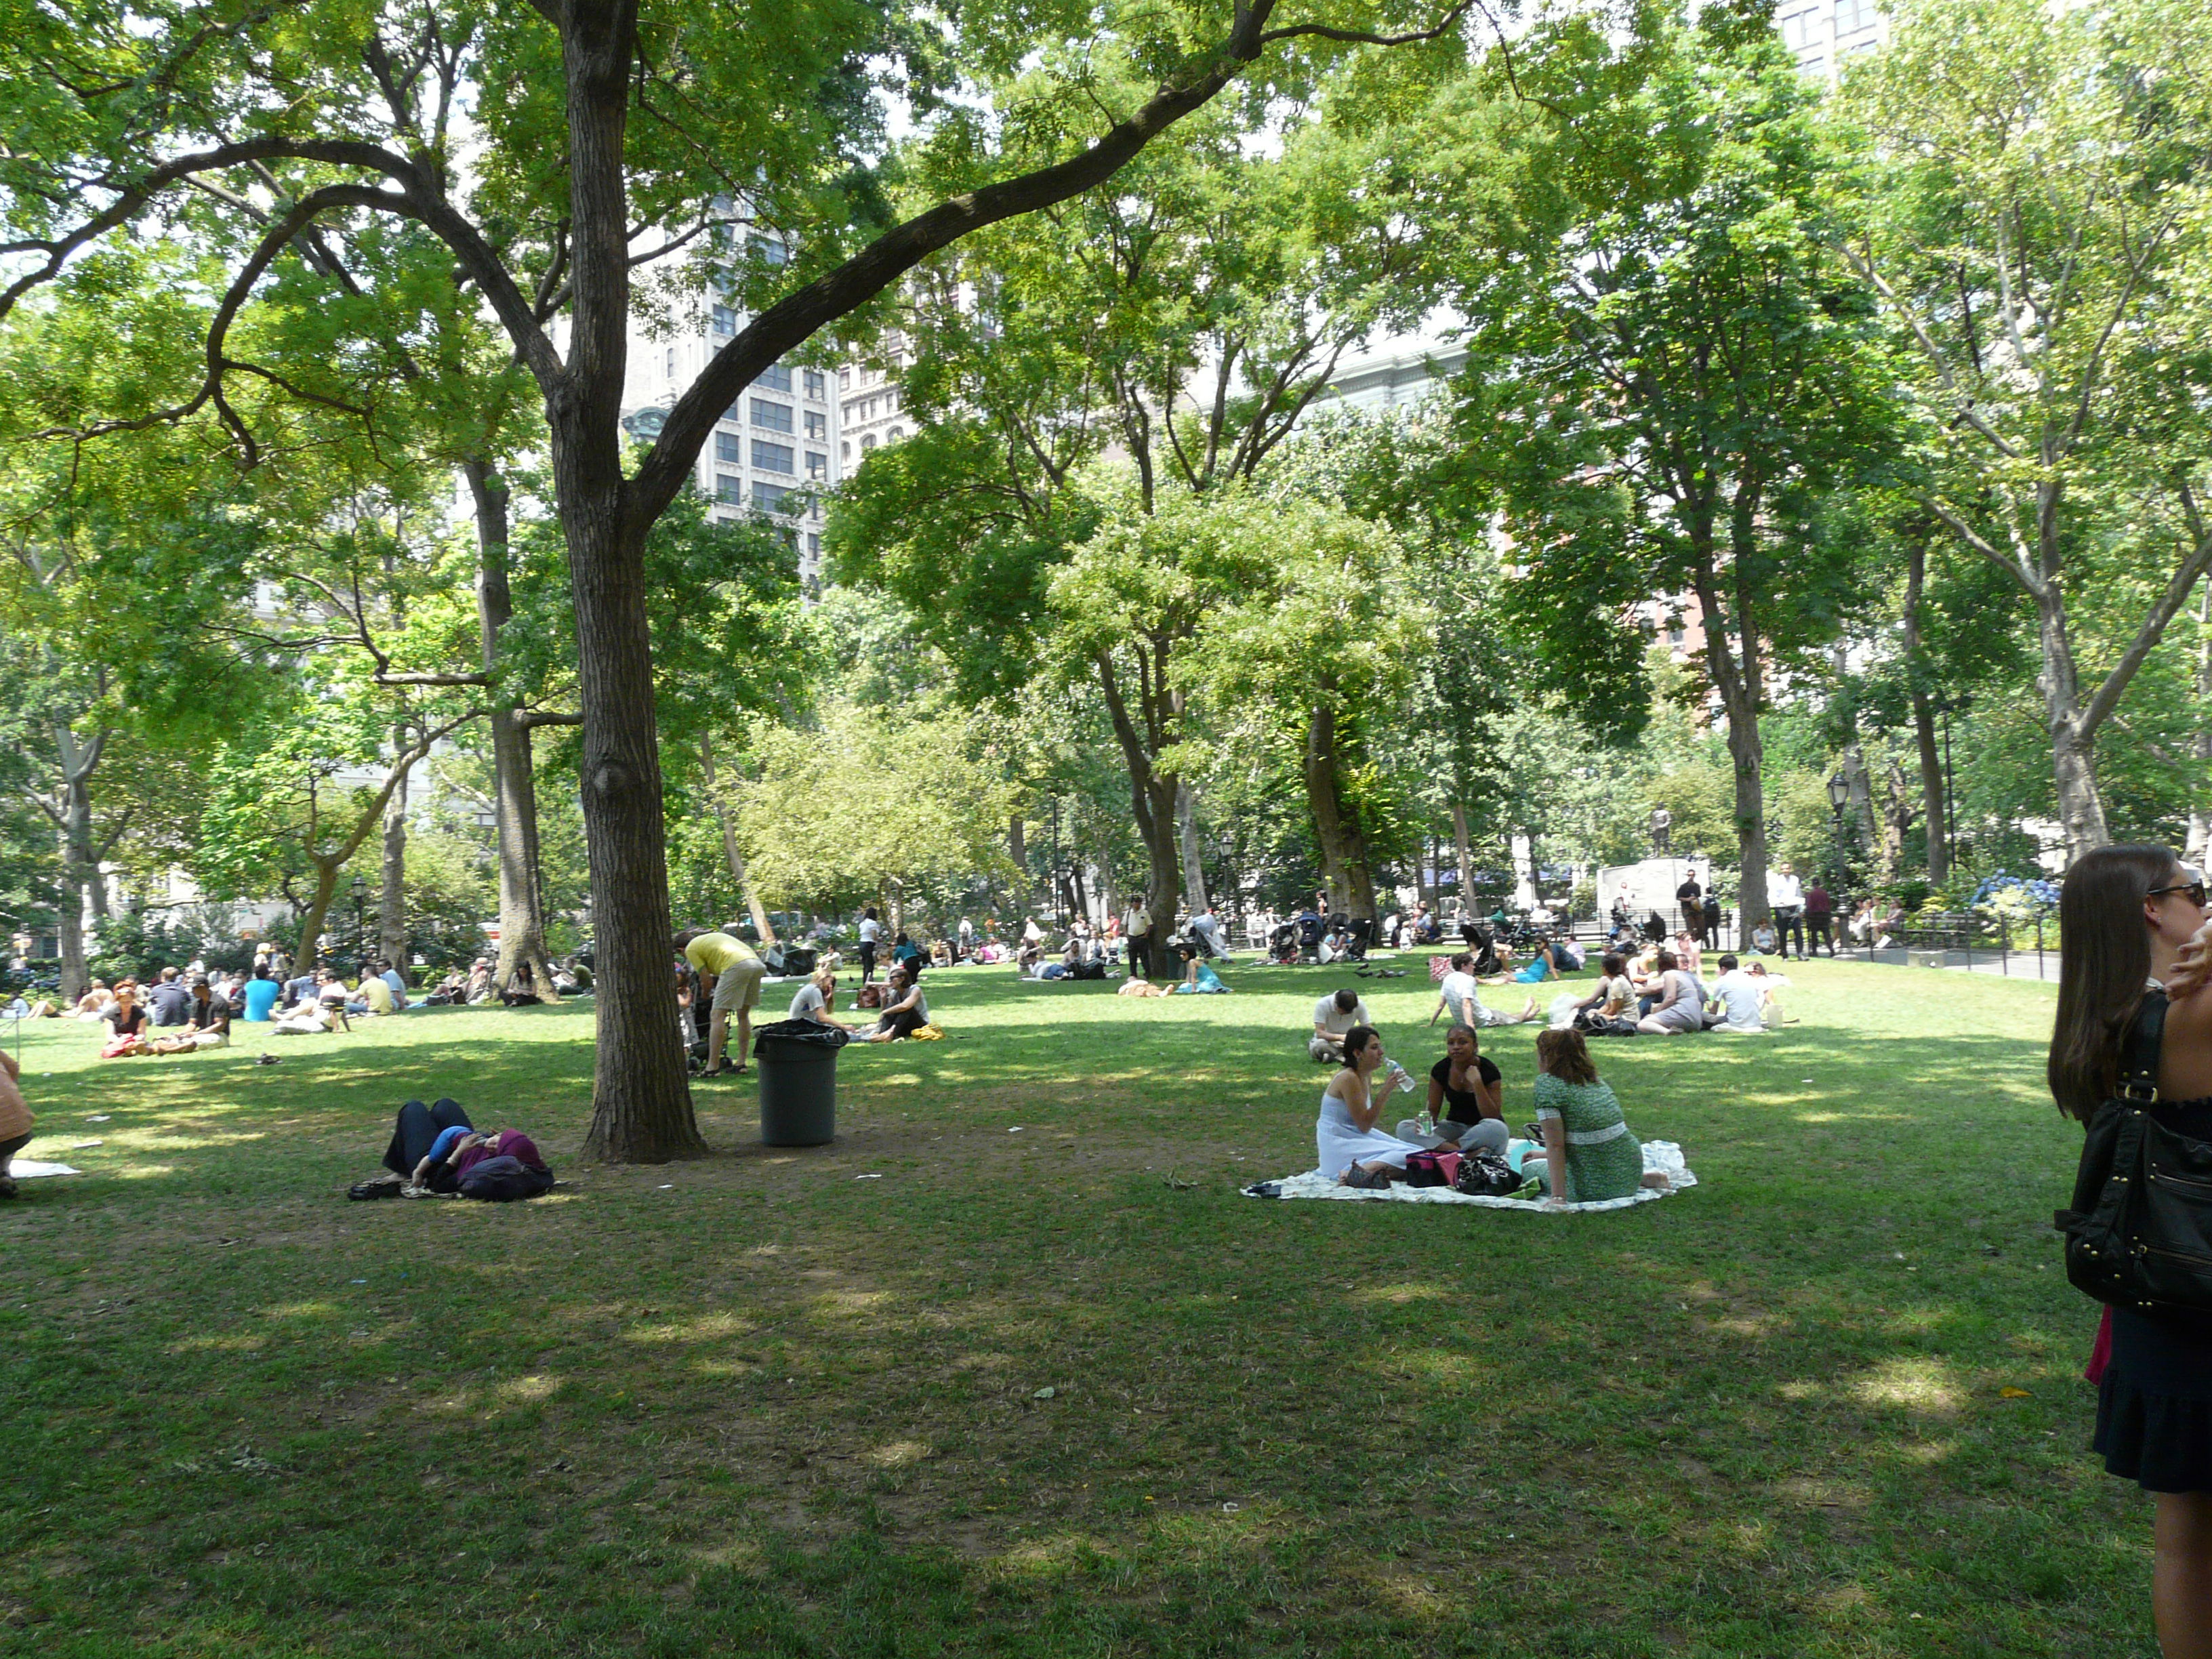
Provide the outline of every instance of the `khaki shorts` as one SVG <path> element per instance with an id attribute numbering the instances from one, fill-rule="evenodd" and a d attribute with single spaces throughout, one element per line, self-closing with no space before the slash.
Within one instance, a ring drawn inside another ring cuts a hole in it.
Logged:
<path id="1" fill-rule="evenodd" d="M 228 1046 L 229 1040 L 228 1031 L 209 1028 L 191 1033 L 191 1041 L 196 1049 L 216 1048 Z"/>
<path id="2" fill-rule="evenodd" d="M 729 969 L 718 976 L 711 1004 L 711 1012 L 720 1014 L 748 1012 L 759 1006 L 762 985 L 767 975 L 766 963 L 756 958 L 734 963 Z"/>

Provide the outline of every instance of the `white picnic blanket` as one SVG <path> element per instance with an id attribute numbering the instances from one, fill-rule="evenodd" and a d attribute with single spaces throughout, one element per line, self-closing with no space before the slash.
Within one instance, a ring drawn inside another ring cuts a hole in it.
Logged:
<path id="1" fill-rule="evenodd" d="M 17 1158 L 9 1164 L 9 1173 L 18 1180 L 79 1175 L 81 1171 L 70 1165 Z"/>
<path id="2" fill-rule="evenodd" d="M 1661 1199 L 1698 1183 L 1677 1144 L 1663 1141 L 1642 1142 L 1645 1170 L 1666 1172 L 1673 1184 L 1668 1189 L 1644 1188 L 1626 1197 L 1602 1201 L 1550 1206 L 1541 1200 L 1462 1194 L 1445 1187 L 1413 1188 L 1398 1182 L 1380 1190 L 1349 1188 L 1316 1170 L 1244 1189 L 1246 1195 L 1292 1199 L 1377 1200 L 1399 1202 L 1454 1204 L 1555 1213 L 1567 1213 L 1617 1210 Z"/>

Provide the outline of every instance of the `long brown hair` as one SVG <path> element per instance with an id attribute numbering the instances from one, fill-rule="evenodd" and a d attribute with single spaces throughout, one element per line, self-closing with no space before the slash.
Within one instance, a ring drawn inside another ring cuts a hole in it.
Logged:
<path id="1" fill-rule="evenodd" d="M 1598 1081 L 1598 1074 L 1581 1031 L 1570 1027 L 1547 1030 L 1537 1035 L 1536 1048 L 1541 1070 L 1570 1085 L 1587 1085 Z"/>
<path id="2" fill-rule="evenodd" d="M 2142 1001 L 2151 966 L 2150 940 L 2141 905 L 2151 889 L 2164 884 L 2179 861 L 2169 848 L 2154 844 L 2124 844 L 2094 849 L 2075 862 L 2064 875 L 2060 906 L 2062 950 L 2059 991 L 2047 1069 L 2048 1084 L 2060 1110 L 2086 1122 L 2115 1086 L 2120 1042 Z"/>

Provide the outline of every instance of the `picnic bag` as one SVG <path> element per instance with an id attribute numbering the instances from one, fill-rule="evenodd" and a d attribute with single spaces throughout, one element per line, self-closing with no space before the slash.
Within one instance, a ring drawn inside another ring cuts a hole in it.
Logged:
<path id="1" fill-rule="evenodd" d="M 2067 1277 L 2076 1288 L 2097 1300 L 2148 1315 L 2201 1318 L 2212 1312 L 2212 1143 L 2189 1138 L 2157 1121 L 2146 1109 L 2154 1102 L 2167 1001 L 2163 991 L 2148 993 L 2123 1045 L 2117 1093 L 2100 1105 L 2088 1124 L 2071 1207 L 2055 1213 L 2054 1225 L 2063 1236 Z"/>
<path id="2" fill-rule="evenodd" d="M 1459 1152 L 1422 1149 L 1409 1154 L 1406 1163 L 1404 1177 L 1406 1184 L 1416 1188 L 1451 1186 L 1463 1157 Z"/>
<path id="3" fill-rule="evenodd" d="M 1462 1158 L 1453 1184 L 1455 1191 L 1471 1196 L 1509 1196 L 1523 1184 L 1501 1155 L 1486 1148 L 1479 1149 Z"/>

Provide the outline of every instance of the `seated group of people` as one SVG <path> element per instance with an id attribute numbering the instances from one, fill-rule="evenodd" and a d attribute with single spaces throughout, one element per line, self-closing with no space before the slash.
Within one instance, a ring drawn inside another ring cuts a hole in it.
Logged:
<path id="1" fill-rule="evenodd" d="M 793 996 L 787 1018 L 792 1021 L 805 1020 L 848 1031 L 855 1042 L 884 1042 L 909 1038 L 931 1023 L 928 1004 L 917 976 L 902 964 L 894 964 L 887 975 L 884 1003 L 874 1023 L 848 1026 L 833 1018 L 837 981 L 834 969 L 819 968 Z"/>
<path id="2" fill-rule="evenodd" d="M 1695 951 L 1687 958 L 1655 944 L 1634 957 L 1610 951 L 1602 957 L 1602 975 L 1593 994 L 1571 1005 L 1572 1021 L 1580 1029 L 1606 1034 L 1674 1035 L 1711 1030 L 1747 1034 L 1763 1032 L 1785 1022 L 1778 995 L 1787 980 L 1767 974 L 1764 963 L 1755 961 L 1746 969 L 1732 952 L 1719 957 L 1720 977 L 1708 988 L 1698 971 Z"/>
<path id="3" fill-rule="evenodd" d="M 1412 1078 L 1386 1057 L 1381 1036 L 1364 1022 L 1346 1028 L 1341 1038 L 1342 1065 L 1323 1091 L 1316 1125 L 1318 1169 L 1348 1186 L 1384 1188 L 1403 1175 L 1408 1156 L 1423 1149 L 1494 1152 L 1529 1183 L 1525 1196 L 1544 1195 L 1550 1202 L 1601 1202 L 1669 1185 L 1665 1175 L 1644 1171 L 1641 1144 L 1629 1129 L 1613 1091 L 1601 1080 L 1579 1030 L 1547 1030 L 1537 1036 L 1538 1075 L 1533 1094 L 1539 1139 L 1516 1139 L 1506 1127 L 1502 1072 L 1480 1053 L 1474 1027 L 1455 1024 L 1447 1033 L 1446 1054 L 1430 1070 L 1428 1095 L 1432 1131 L 1412 1118 L 1400 1121 L 1395 1134 L 1380 1129 L 1378 1120 L 1389 1090 L 1413 1088 Z"/>
<path id="4" fill-rule="evenodd" d="M 96 984 L 69 1017 L 98 1021 L 103 1031 L 102 1058 L 176 1054 L 227 1046 L 234 1006 L 205 974 L 193 976 L 187 985 L 174 968 L 164 968 L 151 988 L 143 991 L 136 980 L 125 977 L 111 992 Z"/>

